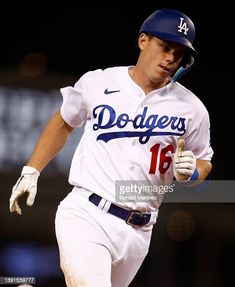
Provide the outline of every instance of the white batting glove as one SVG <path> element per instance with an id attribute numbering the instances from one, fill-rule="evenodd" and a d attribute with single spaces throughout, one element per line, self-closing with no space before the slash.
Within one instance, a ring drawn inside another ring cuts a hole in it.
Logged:
<path id="1" fill-rule="evenodd" d="M 196 168 L 196 158 L 193 152 L 189 150 L 184 151 L 185 143 L 184 139 L 180 139 L 177 145 L 177 147 L 173 160 L 173 167 L 174 175 L 177 181 L 186 181 L 190 180 L 191 176 L 193 175 Z"/>
<path id="2" fill-rule="evenodd" d="M 37 183 L 40 172 L 36 169 L 32 167 L 28 166 L 24 166 L 21 173 L 21 176 L 13 187 L 11 196 L 9 200 L 9 206 L 10 212 L 15 212 L 20 215 L 22 214 L 21 209 L 18 203 L 18 198 L 24 194 L 24 193 L 28 193 L 26 202 L 28 206 L 32 206 L 34 202 L 37 191 Z"/>

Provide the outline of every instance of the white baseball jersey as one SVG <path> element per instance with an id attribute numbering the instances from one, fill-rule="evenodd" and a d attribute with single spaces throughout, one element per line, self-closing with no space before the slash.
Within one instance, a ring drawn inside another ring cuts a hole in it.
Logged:
<path id="1" fill-rule="evenodd" d="M 186 142 L 186 149 L 193 151 L 197 159 L 211 160 L 213 153 L 210 143 L 210 124 L 208 112 L 204 105 L 198 97 L 179 83 L 171 82 L 164 87 L 153 91 L 146 96 L 144 92 L 131 78 L 128 72 L 128 67 L 114 67 L 103 70 L 99 69 L 85 73 L 76 83 L 73 87 L 69 86 L 61 89 L 63 100 L 61 107 L 61 114 L 66 123 L 73 127 L 79 127 L 86 121 L 84 133 L 76 150 L 72 160 L 69 178 L 69 184 L 82 187 L 98 194 L 108 200 L 115 202 L 115 193 L 116 181 L 123 180 L 144 181 L 148 184 L 161 185 L 169 185 L 173 179 L 173 155 L 179 138 L 184 138 Z M 119 203 L 124 206 L 152 211 L 158 209 L 161 202 L 162 196 L 156 201 L 131 201 Z"/>

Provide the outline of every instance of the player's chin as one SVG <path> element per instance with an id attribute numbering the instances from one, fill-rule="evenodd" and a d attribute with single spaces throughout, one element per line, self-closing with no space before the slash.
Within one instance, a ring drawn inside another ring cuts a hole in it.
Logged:
<path id="1" fill-rule="evenodd" d="M 169 74 L 167 73 L 158 73 L 153 77 L 152 78 L 152 82 L 157 83 L 164 83 L 166 80 L 167 79 L 169 78 Z"/>

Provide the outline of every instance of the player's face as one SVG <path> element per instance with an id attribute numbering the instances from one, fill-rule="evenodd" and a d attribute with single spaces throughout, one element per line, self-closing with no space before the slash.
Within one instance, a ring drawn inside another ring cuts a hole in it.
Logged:
<path id="1" fill-rule="evenodd" d="M 140 47 L 141 51 L 139 60 L 141 64 L 142 69 L 144 73 L 149 79 L 152 82 L 163 82 L 167 78 L 173 74 L 179 65 L 187 49 L 182 45 L 173 42 L 162 40 L 158 38 L 147 35 L 143 33 L 140 37 L 139 42 Z"/>

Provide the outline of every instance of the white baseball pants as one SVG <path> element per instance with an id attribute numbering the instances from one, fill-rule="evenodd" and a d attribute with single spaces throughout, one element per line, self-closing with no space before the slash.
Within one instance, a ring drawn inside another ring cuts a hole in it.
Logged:
<path id="1" fill-rule="evenodd" d="M 137 229 L 130 226 L 123 220 L 100 209 L 87 199 L 91 193 L 83 189 L 74 188 L 59 205 L 57 210 L 55 223 L 56 229 L 56 234 L 60 256 L 60 265 L 65 277 L 67 287 L 127 287 L 133 279 L 141 265 L 148 251 L 151 238 L 152 230 L 153 225 L 142 227 Z"/>

